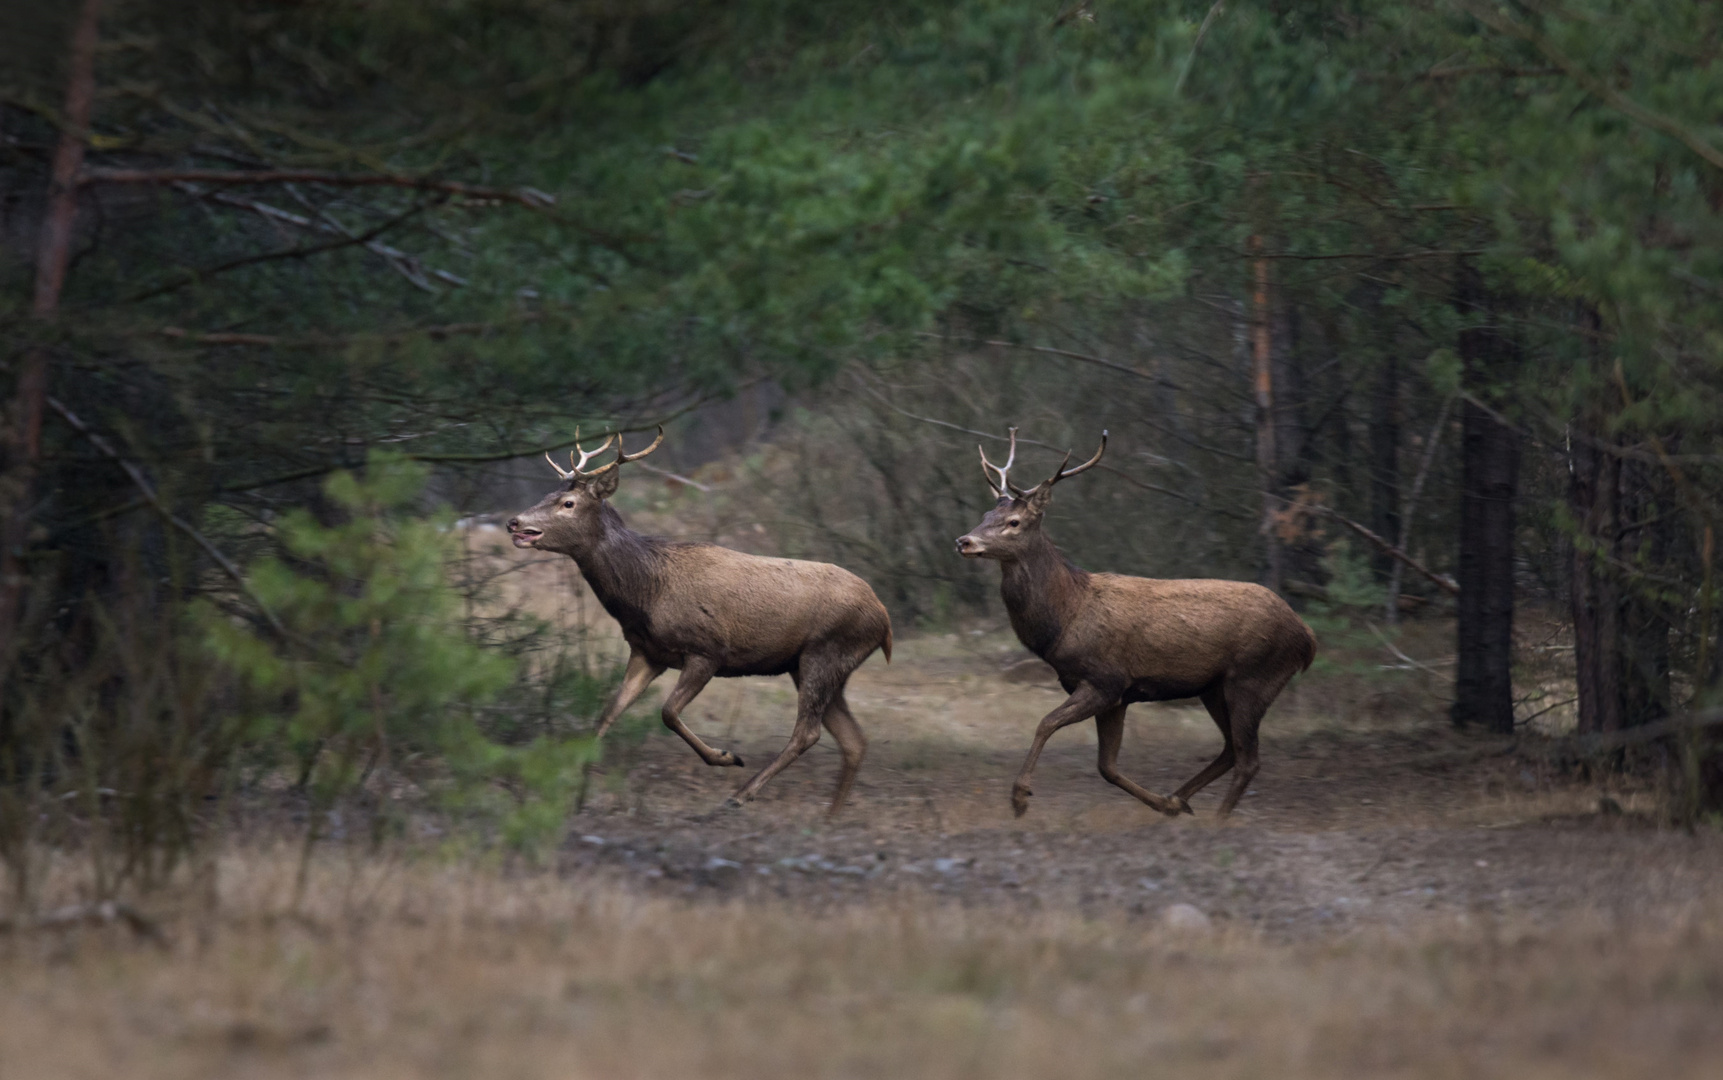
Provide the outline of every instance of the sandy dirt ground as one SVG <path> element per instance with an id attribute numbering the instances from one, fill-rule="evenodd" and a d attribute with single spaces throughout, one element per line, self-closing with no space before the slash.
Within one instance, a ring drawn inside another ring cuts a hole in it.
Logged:
<path id="1" fill-rule="evenodd" d="M 723 800 L 751 771 L 707 767 L 673 735 L 661 734 L 652 708 L 636 708 L 643 740 L 615 751 L 564 856 L 565 873 L 609 871 L 665 895 L 843 900 L 909 891 L 980 903 L 1154 917 L 1176 903 L 1281 939 L 1471 915 L 1555 920 L 1572 911 L 1605 909 L 1650 918 L 1697 904 L 1723 887 L 1723 839 L 1713 829 L 1691 834 L 1654 828 L 1650 793 L 1600 790 L 1429 724 L 1325 722 L 1307 687 L 1294 687 L 1264 724 L 1261 774 L 1231 820 L 1214 817 L 1224 779 L 1193 800 L 1195 816 L 1168 820 L 1099 778 L 1092 724 L 1058 733 L 1041 759 L 1030 811 L 1015 818 L 1007 796 L 1037 719 L 1063 699 L 1008 636 L 997 632 L 916 637 L 901 643 L 890 666 L 876 656 L 853 678 L 848 700 L 870 738 L 869 754 L 850 802 L 834 820 L 824 816 L 839 757 L 828 736 L 741 810 L 722 809 Z M 708 742 L 762 765 L 781 748 L 794 719 L 794 692 L 787 679 L 717 681 L 691 706 L 692 725 Z M 1154 791 L 1173 790 L 1219 752 L 1219 734 L 1201 707 L 1137 705 L 1129 712 L 1121 769 Z"/>

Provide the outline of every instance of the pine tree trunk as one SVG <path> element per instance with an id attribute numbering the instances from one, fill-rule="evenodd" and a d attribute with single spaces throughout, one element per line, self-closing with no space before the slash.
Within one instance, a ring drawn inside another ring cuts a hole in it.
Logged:
<path id="1" fill-rule="evenodd" d="M 1274 402 L 1272 325 L 1273 321 L 1269 263 L 1261 258 L 1254 261 L 1254 299 L 1252 317 L 1253 392 L 1255 405 L 1256 460 L 1263 507 L 1260 527 L 1265 547 L 1263 584 L 1278 593 L 1282 590 L 1284 575 L 1284 552 L 1275 528 L 1280 508 Z M 1261 237 L 1252 236 L 1252 250 L 1261 250 Z"/>
<path id="2" fill-rule="evenodd" d="M 1570 458 L 1569 504 L 1578 532 L 1573 542 L 1570 593 L 1573 622 L 1577 686 L 1578 730 L 1584 733 L 1614 732 L 1622 727 L 1619 667 L 1619 600 L 1614 579 L 1601 564 L 1602 554 L 1613 550 L 1616 527 L 1615 497 L 1618 485 L 1619 458 L 1593 444 L 1576 440 Z"/>
<path id="3" fill-rule="evenodd" d="M 25 352 L 5 417 L 4 468 L 0 473 L 0 681 L 10 669 L 27 577 L 21 560 L 30 532 L 30 509 L 40 457 L 40 437 L 50 375 L 50 349 L 40 344 Z M 46 209 L 39 230 L 35 288 L 32 313 L 40 321 L 54 318 L 70 259 L 72 236 L 77 214 L 77 189 L 95 92 L 94 61 L 97 48 L 101 0 L 84 0 L 70 43 L 63 129 L 53 158 Z"/>
<path id="4" fill-rule="evenodd" d="M 1507 382 L 1516 359 L 1515 348 L 1496 328 L 1492 303 L 1475 268 L 1461 264 L 1457 304 L 1468 328 L 1460 333 L 1459 344 L 1468 396 L 1462 411 L 1462 490 L 1458 575 L 1460 588 L 1457 635 L 1457 672 L 1451 718 L 1457 726 L 1477 726 L 1494 733 L 1511 734 L 1514 727 L 1512 680 L 1514 593 L 1514 502 L 1517 492 L 1520 444 L 1517 432 L 1477 402 L 1495 386 Z"/>
<path id="5" fill-rule="evenodd" d="M 1622 591 L 1621 625 L 1621 722 L 1626 728 L 1653 722 L 1669 715 L 1671 703 L 1669 621 L 1652 598 L 1647 596 L 1647 583 L 1638 580 Z M 1617 558 L 1623 565 L 1656 568 L 1664 564 L 1670 543 L 1667 493 L 1660 490 L 1660 469 L 1642 461 L 1623 461 L 1619 470 L 1620 481 L 1616 497 L 1620 520 Z"/>
<path id="6" fill-rule="evenodd" d="M 1380 360 L 1381 366 L 1372 391 L 1369 433 L 1370 527 L 1380 536 L 1396 541 L 1400 535 L 1400 507 L 1401 503 L 1399 457 L 1401 437 L 1399 411 L 1400 375 L 1398 358 L 1390 352 Z M 1378 580 L 1385 581 L 1391 577 L 1394 565 L 1393 558 L 1378 550 L 1372 552 L 1372 566 Z"/>

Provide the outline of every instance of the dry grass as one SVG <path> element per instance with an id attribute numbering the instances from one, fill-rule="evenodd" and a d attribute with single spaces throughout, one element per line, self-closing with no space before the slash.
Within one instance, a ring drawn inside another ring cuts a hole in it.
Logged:
<path id="1" fill-rule="evenodd" d="M 166 920 L 170 948 L 126 941 L 118 929 L 15 938 L 0 945 L 0 1074 L 6 1077 L 396 1076 L 721 1077 L 738 1076 L 1104 1077 L 1162 1072 L 1227 1076 L 1711 1076 L 1723 1047 L 1723 907 L 1697 907 L 1656 926 L 1626 925 L 1583 913 L 1536 931 L 1505 920 L 1462 919 L 1300 945 L 1270 945 L 1241 930 L 1183 934 L 1157 924 L 940 904 L 907 898 L 814 911 L 786 904 L 691 903 L 647 897 L 625 885 L 461 865 L 325 859 L 301 915 L 283 909 L 294 864 L 288 852 L 244 850 L 220 860 L 216 912 L 206 897 Z"/>

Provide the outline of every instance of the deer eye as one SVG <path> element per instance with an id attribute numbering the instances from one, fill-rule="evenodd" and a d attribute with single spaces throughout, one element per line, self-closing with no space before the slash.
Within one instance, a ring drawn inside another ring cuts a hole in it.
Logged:
<path id="1" fill-rule="evenodd" d="M 1008 527 L 1019 527 L 1021 523 L 1020 519 L 1013 518 L 1008 521 Z"/>
<path id="2" fill-rule="evenodd" d="M 573 500 L 567 500 L 562 504 L 566 508 L 573 508 L 575 504 Z"/>

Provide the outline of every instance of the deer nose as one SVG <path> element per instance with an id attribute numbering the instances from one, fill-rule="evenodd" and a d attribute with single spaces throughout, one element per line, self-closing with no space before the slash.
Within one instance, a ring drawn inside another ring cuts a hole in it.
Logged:
<path id="1" fill-rule="evenodd" d="M 973 540 L 969 535 L 959 536 L 955 542 L 957 551 L 961 553 L 966 551 L 975 544 Z"/>
<path id="2" fill-rule="evenodd" d="M 519 519 L 516 517 L 509 520 L 507 524 L 507 530 L 511 533 L 518 531 L 519 525 Z"/>

